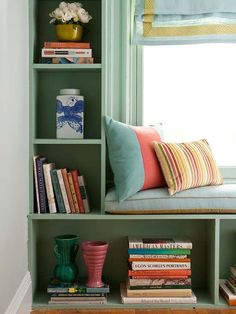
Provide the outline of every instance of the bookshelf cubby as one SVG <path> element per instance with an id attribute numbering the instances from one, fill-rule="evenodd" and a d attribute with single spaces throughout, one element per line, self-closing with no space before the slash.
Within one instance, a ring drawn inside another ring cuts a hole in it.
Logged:
<path id="1" fill-rule="evenodd" d="M 29 269 L 32 277 L 33 297 L 33 308 L 69 308 L 69 305 L 49 305 L 46 289 L 56 261 L 53 253 L 54 237 L 60 234 L 69 233 L 74 233 L 78 235 L 81 243 L 84 240 L 104 240 L 109 242 L 109 249 L 104 269 L 104 277 L 111 285 L 111 293 L 108 297 L 108 304 L 99 306 L 103 308 L 121 308 L 136 307 L 135 305 L 121 304 L 119 293 L 119 284 L 126 279 L 127 271 L 127 244 L 126 235 L 167 235 L 186 236 L 192 239 L 193 243 L 192 258 L 192 268 L 193 288 L 198 300 L 194 307 L 211 308 L 228 307 L 226 303 L 219 295 L 218 280 L 228 276 L 229 267 L 236 263 L 236 251 L 234 250 L 236 237 L 236 215 L 105 215 L 104 207 L 106 168 L 106 149 L 103 125 L 103 117 L 109 106 L 105 95 L 110 92 L 106 89 L 106 70 L 109 66 L 109 62 L 104 57 L 109 51 L 110 43 L 105 29 L 110 27 L 111 16 L 107 16 L 112 10 L 112 6 L 118 7 L 121 12 L 113 11 L 122 16 L 122 6 L 117 6 L 117 1 L 123 2 L 128 0 L 82 0 L 84 6 L 94 18 L 88 25 L 84 40 L 90 42 L 95 60 L 94 64 L 63 65 L 59 64 L 41 64 L 40 52 L 44 41 L 56 41 L 53 25 L 49 24 L 49 14 L 61 1 L 49 0 L 29 0 L 29 29 L 30 35 L 29 58 L 30 82 L 29 92 L 30 114 L 30 156 L 29 160 L 30 176 L 29 183 L 30 204 L 28 220 L 29 228 Z M 34 186 L 32 166 L 32 156 L 37 154 L 47 157 L 48 161 L 55 162 L 57 167 L 78 168 L 85 178 L 91 207 L 91 213 L 82 215 L 54 214 L 35 214 L 34 205 Z M 85 135 L 83 140 L 56 139 L 56 127 L 55 100 L 60 88 L 79 88 L 85 99 Z M 80 250 L 77 261 L 79 266 L 79 277 L 85 276 L 85 270 Z M 141 308 L 170 307 L 168 304 L 154 304 L 150 305 L 138 304 Z M 171 307 L 188 307 L 191 305 L 179 305 L 171 304 Z M 81 307 L 98 307 L 94 305 L 81 305 Z"/>

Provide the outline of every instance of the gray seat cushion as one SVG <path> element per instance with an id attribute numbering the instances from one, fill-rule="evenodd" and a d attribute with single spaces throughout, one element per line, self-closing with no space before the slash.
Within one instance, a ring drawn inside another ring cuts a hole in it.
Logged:
<path id="1" fill-rule="evenodd" d="M 122 202 L 118 202 L 116 199 L 115 189 L 108 190 L 105 200 L 105 209 L 107 213 L 116 214 L 154 214 L 189 213 L 236 213 L 236 184 L 225 184 L 218 186 L 209 186 L 196 188 L 183 191 L 173 196 L 169 195 L 167 188 L 159 188 L 141 191 L 126 200 Z"/>

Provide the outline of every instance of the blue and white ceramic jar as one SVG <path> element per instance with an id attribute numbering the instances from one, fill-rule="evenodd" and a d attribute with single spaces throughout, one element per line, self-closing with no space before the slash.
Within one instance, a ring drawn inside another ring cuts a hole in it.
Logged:
<path id="1" fill-rule="evenodd" d="M 57 133 L 56 135 L 58 139 L 67 138 L 67 139 L 72 138 L 84 138 L 84 97 L 80 95 L 80 89 L 61 89 L 60 94 L 56 98 L 56 123 Z"/>

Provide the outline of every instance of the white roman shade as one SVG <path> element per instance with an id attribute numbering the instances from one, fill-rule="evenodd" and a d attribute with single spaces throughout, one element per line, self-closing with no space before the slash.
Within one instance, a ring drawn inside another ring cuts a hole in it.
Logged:
<path id="1" fill-rule="evenodd" d="M 176 44 L 198 43 L 205 42 L 236 42 L 236 0 L 135 0 L 134 30 L 133 39 L 134 44 L 149 45 Z"/>

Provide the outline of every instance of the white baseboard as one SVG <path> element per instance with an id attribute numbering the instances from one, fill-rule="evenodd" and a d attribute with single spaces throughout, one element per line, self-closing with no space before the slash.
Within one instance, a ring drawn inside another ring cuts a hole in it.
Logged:
<path id="1" fill-rule="evenodd" d="M 5 313 L 6 314 L 28 314 L 31 312 L 32 304 L 32 286 L 30 274 L 31 273 L 27 272 L 21 283 L 14 296 L 12 300 Z"/>

